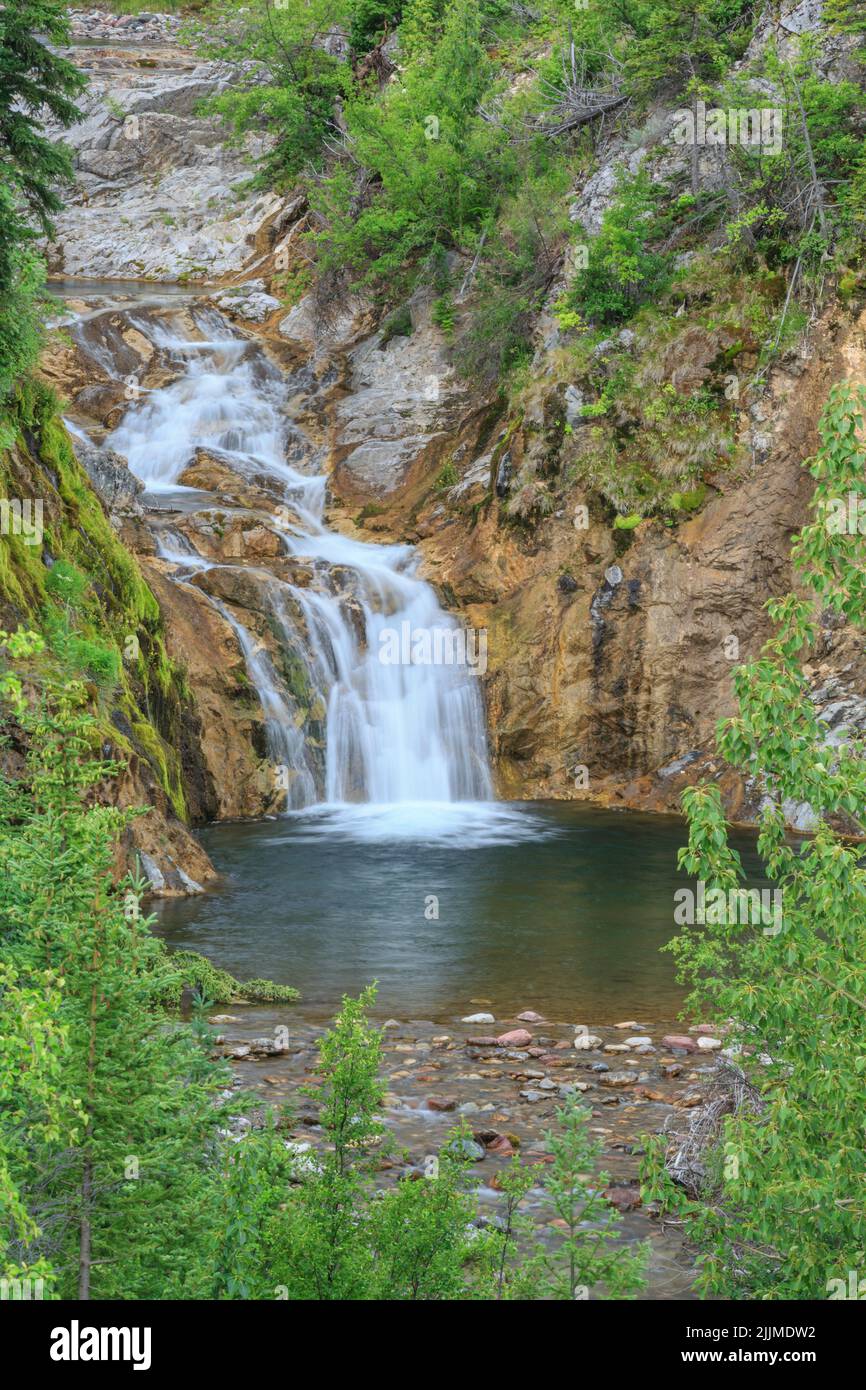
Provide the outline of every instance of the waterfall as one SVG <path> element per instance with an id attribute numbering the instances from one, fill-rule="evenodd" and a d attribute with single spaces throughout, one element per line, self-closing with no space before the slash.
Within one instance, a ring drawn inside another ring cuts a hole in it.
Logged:
<path id="1" fill-rule="evenodd" d="M 480 687 L 461 626 L 440 607 L 433 588 L 418 576 L 419 557 L 410 546 L 366 543 L 337 533 L 325 524 L 326 476 L 286 462 L 287 449 L 302 466 L 310 454 L 284 413 L 285 388 L 278 372 L 254 343 L 232 334 L 215 310 L 193 310 L 185 322 L 179 315 L 166 326 L 143 321 L 135 323 L 174 364 L 178 378 L 134 403 L 106 443 L 126 459 L 149 493 L 184 493 L 177 481 L 200 447 L 243 477 L 266 483 L 270 494 L 283 500 L 274 509 L 288 555 L 311 566 L 310 587 L 267 576 L 261 588 L 272 632 L 303 662 L 310 686 L 325 713 L 324 769 L 308 753 L 294 697 L 286 688 L 269 655 L 222 600 L 205 595 L 233 629 L 263 710 L 270 758 L 291 770 L 286 810 L 355 804 L 377 807 L 485 802 L 492 798 Z M 177 566 L 176 582 L 186 582 L 210 568 L 238 568 L 206 560 L 178 531 L 158 534 L 158 553 Z M 199 337 L 192 337 L 186 324 L 191 320 Z"/>

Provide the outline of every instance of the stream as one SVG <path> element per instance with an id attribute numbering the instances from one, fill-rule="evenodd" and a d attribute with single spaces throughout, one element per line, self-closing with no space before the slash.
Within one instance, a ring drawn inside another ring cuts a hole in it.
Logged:
<path id="1" fill-rule="evenodd" d="M 378 981 L 375 1017 L 387 1023 L 383 1060 L 388 1120 L 411 1165 L 419 1165 L 459 1117 L 478 1115 L 483 1135 L 511 1135 L 503 1150 L 486 1155 L 483 1200 L 496 1203 L 497 1172 L 513 1141 L 543 1163 L 545 1136 L 560 1098 L 578 1087 L 593 1106 L 593 1134 L 605 1143 L 605 1163 L 620 1188 L 628 1239 L 652 1236 L 652 1297 L 689 1296 L 690 1260 L 640 1212 L 635 1180 L 642 1133 L 660 1128 L 673 1106 L 690 1106 L 710 1072 L 708 1055 L 681 1062 L 664 1041 L 683 1003 L 671 958 L 660 949 L 672 935 L 677 850 L 685 836 L 680 820 L 607 811 L 570 803 L 504 803 L 493 797 L 480 681 L 470 661 L 418 660 L 390 640 L 395 632 L 459 634 L 460 628 L 419 573 L 419 555 L 407 544 L 373 544 L 329 523 L 328 483 L 318 451 L 291 417 L 288 383 L 260 343 L 239 331 L 199 292 L 78 282 L 57 288 L 74 301 L 65 322 L 83 356 L 114 382 L 127 380 L 124 342 L 147 340 L 157 386 L 138 389 L 107 430 L 73 416 L 68 422 L 77 446 L 105 445 L 123 457 L 144 486 L 142 518 L 165 576 L 182 590 L 196 589 L 233 632 L 257 706 L 277 795 L 274 814 L 253 822 L 216 824 L 199 833 L 222 879 L 208 892 L 158 903 L 158 930 L 171 947 L 197 950 L 241 979 L 267 977 L 300 989 L 298 1006 L 238 1006 L 214 1017 L 239 1084 L 288 1100 L 316 1067 L 316 1041 L 343 997 Z M 256 553 L 229 559 L 204 540 L 234 512 L 277 542 L 267 566 Z M 532 1018 L 531 1044 L 494 1051 L 468 1020 L 478 1012 L 499 1032 Z M 203 458 L 230 483 L 217 494 L 183 480 Z M 574 1052 L 575 1027 L 601 1031 L 595 1052 Z M 737 840 L 749 877 L 761 879 L 751 838 Z M 295 1140 L 316 1146 L 317 1125 L 300 1113 Z M 255 595 L 256 627 L 236 597 L 240 581 Z M 625 1028 L 644 1036 L 622 1042 Z"/>

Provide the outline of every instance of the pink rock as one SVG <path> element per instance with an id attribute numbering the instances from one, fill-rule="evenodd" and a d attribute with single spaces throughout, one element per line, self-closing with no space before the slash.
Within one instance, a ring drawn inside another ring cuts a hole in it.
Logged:
<path id="1" fill-rule="evenodd" d="M 532 1034 L 524 1029 L 517 1029 L 505 1033 L 497 1037 L 496 1042 L 501 1045 L 506 1046 L 522 1047 L 528 1044 L 532 1041 Z"/>
<path id="2" fill-rule="evenodd" d="M 531 1010 L 527 1010 L 517 1015 L 518 1020 L 527 1023 L 540 1023 L 544 1021 L 543 1017 L 537 1013 Z"/>
<path id="3" fill-rule="evenodd" d="M 672 1034 L 663 1036 L 662 1041 L 662 1047 L 676 1048 L 690 1052 L 697 1052 L 697 1046 L 691 1036 Z"/>

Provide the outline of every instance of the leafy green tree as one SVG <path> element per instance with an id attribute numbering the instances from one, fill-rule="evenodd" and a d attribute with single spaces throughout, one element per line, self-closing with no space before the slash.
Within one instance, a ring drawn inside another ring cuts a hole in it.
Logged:
<path id="1" fill-rule="evenodd" d="M 821 448 L 809 467 L 817 482 L 814 498 L 815 519 L 795 538 L 792 554 L 808 592 L 776 598 L 767 605 L 777 629 L 758 658 L 736 670 L 737 714 L 719 727 L 718 747 L 725 759 L 765 789 L 757 844 L 781 903 L 780 914 L 770 925 L 743 923 L 743 913 L 713 913 L 724 920 L 685 929 L 672 945 L 682 979 L 692 987 L 687 1008 L 727 1029 L 739 1075 L 734 1102 L 716 1141 L 699 1159 L 707 1174 L 694 1201 L 653 1170 L 653 1186 L 690 1218 L 690 1233 L 701 1248 L 701 1286 L 706 1292 L 727 1297 L 781 1299 L 827 1296 L 862 1260 L 864 1226 L 862 1092 L 866 1053 L 866 879 L 861 846 L 845 838 L 837 820 L 862 835 L 866 826 L 866 744 L 859 736 L 833 747 L 812 703 L 802 665 L 817 639 L 816 605 L 866 627 L 865 542 L 857 526 L 840 525 L 839 516 L 866 501 L 866 456 L 863 445 L 865 390 L 844 384 L 833 387 L 820 424 Z M 680 865 L 711 888 L 734 893 L 744 877 L 739 855 L 730 847 L 718 788 L 705 785 L 683 795 L 691 832 Z M 792 844 L 786 830 L 785 806 L 809 803 L 818 823 L 810 839 Z"/>
<path id="2" fill-rule="evenodd" d="M 258 168 L 254 182 L 265 187 L 290 188 L 303 170 L 321 168 L 327 138 L 336 138 L 338 102 L 352 90 L 352 66 L 323 40 L 338 32 L 347 20 L 348 0 L 311 0 L 304 4 L 275 5 L 273 0 L 256 0 L 248 7 L 227 11 L 218 5 L 194 28 L 202 54 L 235 62 L 241 54 L 246 65 L 233 84 L 206 104 L 208 109 L 222 116 L 237 139 L 249 132 L 266 133 L 271 143 Z"/>
<path id="3" fill-rule="evenodd" d="M 4 1022 L 0 1036 L 0 1279 L 42 1281 L 42 1296 L 53 1292 L 55 1272 L 46 1257 L 27 1255 L 45 1234 L 34 1215 L 32 1195 L 42 1180 L 37 1156 L 52 1147 L 65 1147 L 75 1140 L 78 1114 L 65 1089 L 62 1062 L 67 1040 L 66 1030 L 59 1021 L 60 997 L 57 978 L 50 972 L 33 972 L 23 986 L 12 966 L 0 965 L 0 1010 Z"/>
<path id="4" fill-rule="evenodd" d="M 375 1255 L 372 1297 L 390 1301 L 453 1301 L 483 1296 L 489 1287 L 492 1268 L 500 1242 L 498 1234 L 484 1234 L 474 1226 L 477 1205 L 470 1176 L 471 1160 L 465 1156 L 465 1141 L 471 1137 L 465 1127 L 453 1131 L 429 1174 L 420 1180 L 402 1179 L 395 1187 L 382 1193 L 371 1205 L 368 1238 Z"/>
<path id="5" fill-rule="evenodd" d="M 494 127 L 480 119 L 478 107 L 491 85 L 492 69 L 481 39 L 482 19 L 474 0 L 450 0 L 440 36 L 430 49 L 418 53 L 396 82 L 391 82 L 380 96 L 360 96 L 346 104 L 345 158 L 313 194 L 312 200 L 326 227 L 318 239 L 324 268 L 346 269 L 355 279 L 394 295 L 395 281 L 408 265 L 470 239 L 496 203 L 511 160 Z M 364 190 L 359 194 L 359 169 Z"/>

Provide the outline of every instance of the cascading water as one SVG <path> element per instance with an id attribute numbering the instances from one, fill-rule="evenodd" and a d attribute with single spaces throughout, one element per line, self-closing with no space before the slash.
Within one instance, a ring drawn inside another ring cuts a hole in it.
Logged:
<path id="1" fill-rule="evenodd" d="M 263 588 L 272 628 L 300 658 L 327 714 L 324 776 L 307 754 L 295 711 L 266 652 L 221 600 L 208 597 L 234 629 L 264 712 L 270 757 L 292 769 L 286 809 L 355 805 L 398 808 L 404 826 L 408 809 L 489 801 L 492 797 L 480 688 L 462 644 L 463 630 L 440 608 L 433 589 L 417 576 L 418 557 L 409 546 L 367 544 L 329 530 L 324 521 L 326 478 L 297 470 L 286 461 L 287 433 L 298 446 L 284 415 L 281 376 L 254 344 L 230 333 L 218 313 L 198 310 L 191 314 L 199 338 L 192 338 L 179 318 L 168 328 L 148 322 L 135 324 L 182 370 L 176 380 L 132 406 L 107 443 L 126 459 L 149 493 L 182 492 L 177 481 L 200 447 L 242 477 L 263 480 L 285 500 L 275 508 L 288 554 L 311 565 L 315 582 L 308 588 L 269 577 Z M 229 568 L 201 558 L 184 536 L 161 532 L 160 553 L 178 566 L 177 580 L 182 583 L 208 568 Z M 445 659 L 406 660 L 406 643 L 419 635 L 429 643 L 437 638 Z"/>

